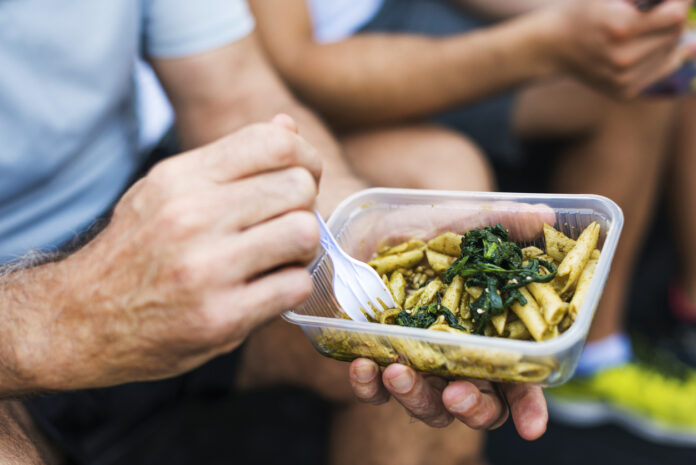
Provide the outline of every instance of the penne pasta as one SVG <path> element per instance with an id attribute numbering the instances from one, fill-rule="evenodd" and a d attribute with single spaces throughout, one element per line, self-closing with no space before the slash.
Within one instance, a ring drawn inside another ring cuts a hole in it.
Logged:
<path id="1" fill-rule="evenodd" d="M 420 262 L 424 255 L 424 249 L 415 249 L 390 255 L 379 256 L 375 258 L 368 263 L 370 265 L 380 274 L 389 273 L 399 268 L 411 268 Z"/>
<path id="2" fill-rule="evenodd" d="M 543 227 L 545 242 L 546 254 L 552 257 L 555 261 L 560 263 L 565 257 L 568 252 L 575 246 L 575 241 L 569 238 L 562 233 L 551 226 L 545 223 Z"/>
<path id="3" fill-rule="evenodd" d="M 428 262 L 430 266 L 435 272 L 440 273 L 445 272 L 452 264 L 455 260 L 455 257 L 444 254 L 428 249 L 426 249 L 425 253 Z"/>
<path id="4" fill-rule="evenodd" d="M 386 247 L 378 253 L 378 256 L 393 255 L 409 251 L 416 250 L 424 250 L 426 246 L 424 242 L 420 240 L 414 239 L 415 240 L 410 240 L 391 247 Z"/>
<path id="5" fill-rule="evenodd" d="M 459 257 L 460 253 L 460 247 L 462 236 L 451 232 L 447 232 L 432 239 L 427 243 L 428 248 L 434 251 L 454 257 Z"/>
<path id="6" fill-rule="evenodd" d="M 545 255 L 545 252 L 539 248 L 534 246 L 530 246 L 522 249 L 522 255 L 525 260 L 532 258 L 538 258 L 543 255 Z"/>
<path id="7" fill-rule="evenodd" d="M 576 283 L 580 275 L 596 246 L 598 239 L 600 229 L 599 224 L 593 221 L 580 235 L 575 245 L 567 254 L 558 266 L 558 271 L 557 276 L 554 281 L 554 286 L 559 290 L 559 294 L 563 294 L 573 287 Z"/>
<path id="8" fill-rule="evenodd" d="M 442 305 L 447 308 L 456 313 L 458 310 L 462 296 L 464 284 L 464 279 L 460 276 L 456 276 L 448 287 L 442 299 Z"/>
<path id="9" fill-rule="evenodd" d="M 597 265 L 597 260 L 591 259 L 587 263 L 580 276 L 573 296 L 569 304 L 569 315 L 572 320 L 575 320 L 584 300 L 588 290 Z"/>
<path id="10" fill-rule="evenodd" d="M 556 337 L 572 326 L 586 296 L 601 252 L 596 249 L 600 230 L 598 223 L 592 222 L 575 241 L 548 225 L 544 225 L 544 248 L 530 246 L 522 248 L 506 239 L 505 231 L 499 227 L 475 230 L 475 234 L 462 236 L 451 232 L 439 235 L 426 243 L 416 239 L 383 248 L 369 263 L 380 275 L 394 298 L 397 308 L 375 311 L 377 323 L 426 329 L 454 335 L 474 334 L 525 341 L 542 341 Z M 399 361 L 420 370 L 445 376 L 471 376 L 489 379 L 524 382 L 543 382 L 557 366 L 555 360 L 548 363 L 541 359 L 529 358 L 503 351 L 499 353 L 489 349 L 472 349 L 463 344 L 435 343 L 412 337 L 360 334 L 340 330 L 323 330 L 316 343 L 322 352 L 340 360 L 351 360 L 357 357 L 368 357 L 383 365 Z M 453 336 L 440 334 L 440 340 L 450 340 Z M 460 248 L 464 248 L 466 255 L 460 259 Z M 520 295 L 527 303 L 520 304 Z"/>
<path id="11" fill-rule="evenodd" d="M 529 332 L 524 324 L 521 320 L 516 320 L 507 324 L 504 333 L 508 338 L 513 339 L 526 340 L 533 338 Z"/>
<path id="12" fill-rule="evenodd" d="M 434 300 L 436 295 L 442 286 L 443 284 L 439 279 L 435 279 L 428 284 L 424 287 L 422 292 L 418 301 L 417 307 L 425 306 L 429 304 Z"/>
<path id="13" fill-rule="evenodd" d="M 424 289 L 425 288 L 421 288 L 413 292 L 405 298 L 404 307 L 404 308 L 409 309 L 417 307 Z"/>
<path id="14" fill-rule="evenodd" d="M 567 304 L 564 303 L 551 284 L 547 283 L 531 283 L 526 286 L 540 307 L 545 320 L 550 325 L 556 325 L 561 321 L 567 311 Z"/>
<path id="15" fill-rule="evenodd" d="M 402 273 L 396 271 L 392 273 L 391 277 L 388 282 L 388 286 L 396 303 L 401 308 L 404 304 L 406 292 L 406 281 Z"/>
<path id="16" fill-rule="evenodd" d="M 539 307 L 531 294 L 524 287 L 519 290 L 527 301 L 527 302 L 524 306 L 518 302 L 512 304 L 511 309 L 524 324 L 529 332 L 535 340 L 540 341 L 548 339 L 550 335 L 549 328 L 546 322 L 542 316 Z"/>
<path id="17" fill-rule="evenodd" d="M 506 308 L 502 314 L 491 317 L 491 323 L 495 329 L 498 335 L 503 335 L 505 328 L 508 315 L 508 311 Z"/>

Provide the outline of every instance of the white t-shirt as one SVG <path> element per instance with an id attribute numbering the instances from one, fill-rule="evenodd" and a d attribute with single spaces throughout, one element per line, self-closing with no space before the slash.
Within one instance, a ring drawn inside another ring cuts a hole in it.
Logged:
<path id="1" fill-rule="evenodd" d="M 333 42 L 341 40 L 352 35 L 373 18 L 382 6 L 384 0 L 307 0 L 313 23 L 315 40 L 322 43 Z"/>
<path id="2" fill-rule="evenodd" d="M 177 57 L 195 54 L 231 43 L 253 31 L 254 21 L 244 0 L 120 0 L 114 1 L 74 0 L 67 3 L 63 0 L 0 0 L 0 263 L 24 254 L 29 249 L 44 249 L 60 244 L 83 230 L 113 203 L 143 162 L 138 147 L 138 126 L 135 109 L 135 67 L 139 54 L 157 57 Z"/>

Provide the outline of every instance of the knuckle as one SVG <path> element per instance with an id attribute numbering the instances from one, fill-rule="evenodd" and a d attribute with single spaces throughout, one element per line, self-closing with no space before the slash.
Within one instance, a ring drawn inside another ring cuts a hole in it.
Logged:
<path id="1" fill-rule="evenodd" d="M 174 264 L 171 272 L 173 280 L 177 287 L 183 290 L 194 291 L 202 287 L 200 286 L 207 281 L 209 267 L 205 266 L 197 257 L 190 253 L 188 254 L 183 254 Z"/>
<path id="2" fill-rule="evenodd" d="M 619 70 L 625 70 L 629 69 L 634 66 L 637 62 L 636 58 L 627 53 L 623 51 L 613 53 L 610 57 L 610 63 L 613 68 Z"/>
<path id="3" fill-rule="evenodd" d="M 288 170 L 289 180 L 291 187 L 291 191 L 297 195 L 302 206 L 310 206 L 314 203 L 317 193 L 317 186 L 315 180 L 309 171 L 303 168 L 297 167 Z"/>
<path id="4" fill-rule="evenodd" d="M 469 419 L 468 424 L 471 428 L 478 429 L 485 429 L 489 427 L 497 418 L 496 413 L 493 409 L 487 409 L 474 415 Z"/>
<path id="5" fill-rule="evenodd" d="M 188 232 L 193 229 L 196 222 L 196 213 L 197 209 L 190 207 L 187 202 L 175 200 L 170 200 L 163 205 L 160 210 L 157 219 L 158 227 L 167 232 L 167 234 L 177 237 Z"/>
<path id="6" fill-rule="evenodd" d="M 627 22 L 623 18 L 619 16 L 610 17 L 606 27 L 606 31 L 610 38 L 615 41 L 619 42 L 627 40 L 631 37 L 632 31 L 631 25 Z"/>
<path id="7" fill-rule="evenodd" d="M 176 173 L 178 170 L 176 160 L 170 159 L 158 163 L 153 167 L 150 170 L 146 177 L 146 179 L 161 186 L 167 186 L 172 179 L 176 178 Z"/>
<path id="8" fill-rule="evenodd" d="M 290 234 L 297 249 L 303 256 L 315 252 L 319 244 L 319 231 L 317 221 L 313 214 L 305 211 L 292 212 Z"/>
<path id="9" fill-rule="evenodd" d="M 273 125 L 268 125 L 265 131 L 264 137 L 268 154 L 271 157 L 281 166 L 289 166 L 297 163 L 297 156 L 295 140 L 292 134 L 288 131 Z"/>

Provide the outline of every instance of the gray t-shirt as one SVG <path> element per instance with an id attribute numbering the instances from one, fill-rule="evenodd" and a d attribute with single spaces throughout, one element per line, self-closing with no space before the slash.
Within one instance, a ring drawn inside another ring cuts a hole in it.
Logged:
<path id="1" fill-rule="evenodd" d="M 76 0 L 69 2 L 58 0 L 1 0 L 0 5 L 0 262 L 11 260 L 31 249 L 46 249 L 60 244 L 83 230 L 116 200 L 142 161 L 137 149 L 138 129 L 135 114 L 134 69 L 139 54 L 162 58 L 187 56 L 222 46 L 246 36 L 253 30 L 254 21 L 244 0 Z"/>

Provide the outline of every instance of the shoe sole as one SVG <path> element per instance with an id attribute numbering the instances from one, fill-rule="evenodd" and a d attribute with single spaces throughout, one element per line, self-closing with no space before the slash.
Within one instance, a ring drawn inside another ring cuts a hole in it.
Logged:
<path id="1" fill-rule="evenodd" d="M 673 446 L 696 447 L 696 430 L 687 432 L 682 429 L 678 429 L 655 420 L 645 418 L 626 410 L 610 406 L 601 402 L 583 401 L 570 401 L 554 399 L 547 396 L 550 417 L 554 420 L 570 426 L 583 427 L 591 427 L 609 423 L 618 424 L 635 435 L 645 440 L 660 444 Z"/>

